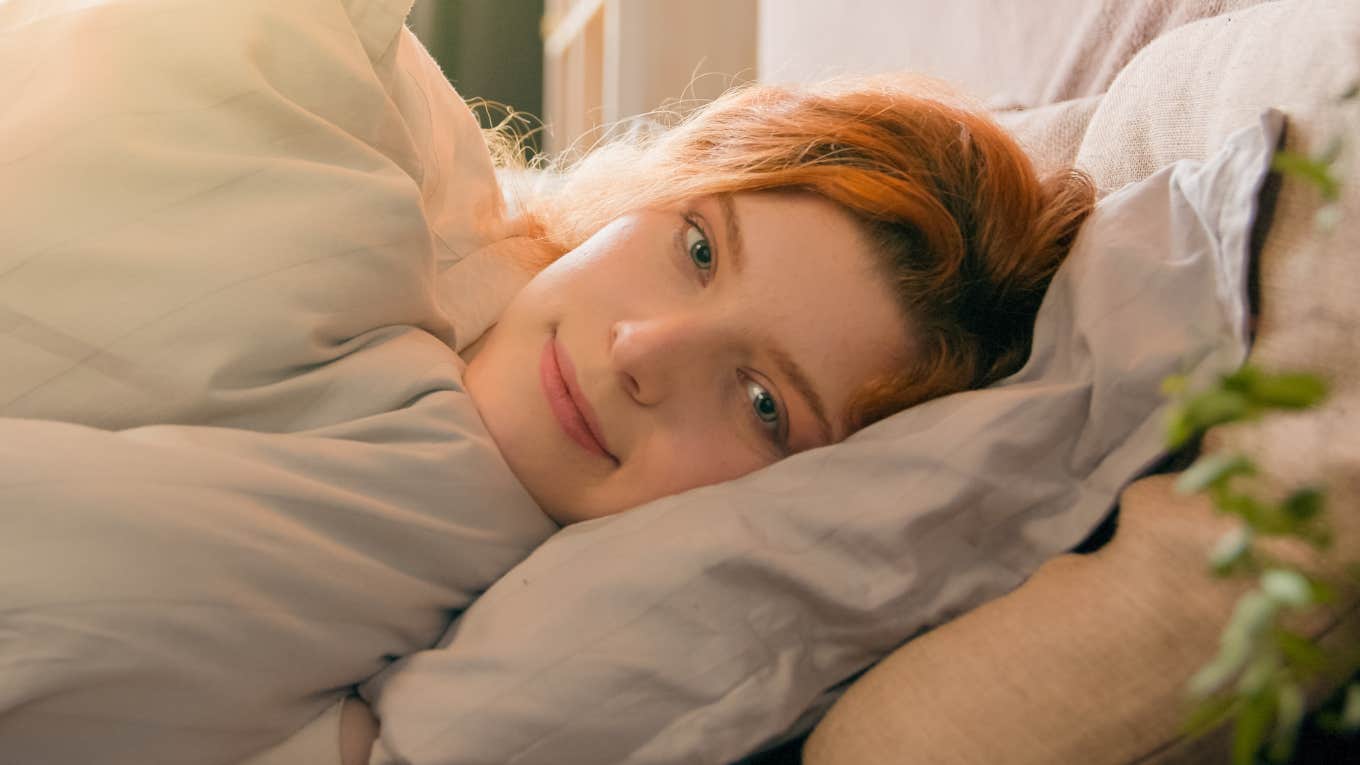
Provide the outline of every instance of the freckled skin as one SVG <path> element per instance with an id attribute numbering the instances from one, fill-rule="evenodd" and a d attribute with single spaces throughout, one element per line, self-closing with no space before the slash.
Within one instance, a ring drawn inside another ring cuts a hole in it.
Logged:
<path id="1" fill-rule="evenodd" d="M 706 197 L 671 209 L 641 211 L 620 218 L 540 273 L 517 295 L 496 324 L 473 348 L 464 382 L 507 463 L 547 514 L 564 524 L 610 514 L 692 488 L 732 479 L 773 463 L 778 457 L 765 434 L 781 427 L 757 416 L 759 399 L 772 397 L 787 428 L 792 453 L 826 444 L 812 411 L 769 351 L 776 345 L 801 366 L 824 402 L 834 441 L 844 437 L 837 424 L 851 395 L 870 378 L 898 367 L 909 352 L 907 324 L 851 217 L 829 202 L 805 193 L 735 194 L 730 207 L 739 222 L 743 269 L 738 273 L 723 203 Z M 568 436 L 549 405 L 539 373 L 543 347 L 555 334 L 614 460 L 588 451 Z"/>

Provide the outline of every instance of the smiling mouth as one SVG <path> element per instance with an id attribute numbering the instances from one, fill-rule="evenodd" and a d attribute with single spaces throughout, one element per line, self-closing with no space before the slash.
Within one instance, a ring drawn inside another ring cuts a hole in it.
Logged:
<path id="1" fill-rule="evenodd" d="M 573 396 L 572 385 L 574 381 L 574 372 L 567 357 L 558 353 L 555 332 L 545 344 L 540 361 L 540 378 L 545 397 L 554 416 L 569 438 L 586 450 L 618 464 L 618 460 L 606 448 L 587 418 L 585 411 L 589 404 L 579 395 Z"/>

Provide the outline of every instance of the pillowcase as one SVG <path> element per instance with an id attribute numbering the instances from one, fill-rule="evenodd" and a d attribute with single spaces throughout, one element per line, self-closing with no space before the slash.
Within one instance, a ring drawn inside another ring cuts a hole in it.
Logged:
<path id="1" fill-rule="evenodd" d="M 1279 113 L 1267 113 L 1205 165 L 1178 163 L 1101 201 L 1052 284 L 1038 316 L 1032 356 L 1019 372 L 994 387 L 928 402 L 868 427 L 840 444 L 806 452 L 727 484 L 704 487 L 560 531 L 497 583 L 456 620 L 437 649 L 407 656 L 360 688 L 383 722 L 372 763 L 725 763 L 739 758 L 788 728 L 822 691 L 874 662 L 903 641 L 1016 587 L 1046 559 L 1077 544 L 1108 511 L 1119 489 L 1162 454 L 1162 378 L 1182 372 L 1196 385 L 1241 363 L 1248 340 L 1247 252 L 1255 201 L 1283 122 Z"/>

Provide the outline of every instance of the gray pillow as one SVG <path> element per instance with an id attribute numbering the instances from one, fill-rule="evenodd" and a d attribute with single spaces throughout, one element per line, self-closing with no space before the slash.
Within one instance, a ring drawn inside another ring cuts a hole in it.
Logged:
<path id="1" fill-rule="evenodd" d="M 1163 452 L 1161 379 L 1183 372 L 1196 384 L 1242 363 L 1248 340 L 1245 282 L 1256 197 L 1283 122 L 1270 111 L 1205 163 L 1180 162 L 1102 199 L 1045 298 L 1036 327 L 1034 352 L 1025 367 L 993 388 L 945 397 L 888 418 L 836 445 L 806 452 L 735 481 L 667 497 L 626 513 L 563 529 L 500 580 L 455 621 L 438 647 L 403 658 L 360 688 L 383 722 L 372 763 L 721 763 L 736 760 L 792 726 L 823 691 L 874 662 L 910 637 L 1019 586 L 1044 560 L 1077 544 L 1109 510 L 1119 489 Z"/>

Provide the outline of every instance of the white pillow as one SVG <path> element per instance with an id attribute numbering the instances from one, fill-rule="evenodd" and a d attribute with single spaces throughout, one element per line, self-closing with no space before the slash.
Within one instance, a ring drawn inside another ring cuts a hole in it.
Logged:
<path id="1" fill-rule="evenodd" d="M 992 389 L 957 394 L 899 413 L 833 446 L 807 452 L 735 481 L 665 498 L 623 514 L 567 528 L 532 553 L 457 619 L 439 646 L 398 661 L 360 689 L 383 722 L 374 765 L 457 763 L 728 763 L 790 727 L 818 695 L 912 636 L 1016 587 L 1047 558 L 1075 546 L 1107 513 L 1121 487 L 1163 453 L 1161 379 L 1179 371 L 1197 382 L 1241 364 L 1247 345 L 1246 283 L 1249 235 L 1256 201 L 1283 118 L 1273 112 L 1240 133 L 1208 164 L 1179 163 L 1100 201 L 1045 298 L 1036 327 L 1034 352 L 1024 368 Z"/>

